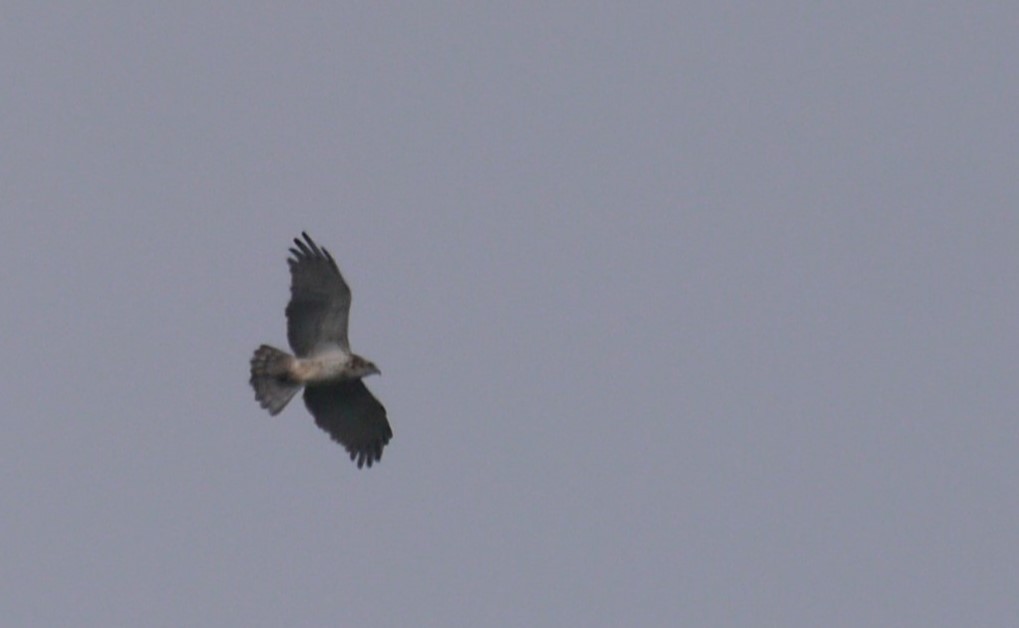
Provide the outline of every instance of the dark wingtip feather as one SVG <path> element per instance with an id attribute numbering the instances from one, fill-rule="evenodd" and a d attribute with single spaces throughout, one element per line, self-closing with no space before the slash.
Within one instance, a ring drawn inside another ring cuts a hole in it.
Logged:
<path id="1" fill-rule="evenodd" d="M 288 262 L 292 265 L 306 259 L 310 259 L 321 258 L 325 260 L 339 273 L 338 267 L 334 259 L 331 254 L 326 248 L 319 245 L 304 231 L 300 232 L 304 240 L 295 237 L 293 241 L 297 248 L 290 248 L 289 251 L 294 256 L 294 260 L 288 259 Z"/>
<path id="2" fill-rule="evenodd" d="M 303 257 L 314 257 L 313 251 L 309 248 L 307 244 L 299 240 L 295 239 L 294 241 Z"/>
<path id="3" fill-rule="evenodd" d="M 305 242 L 299 243 L 303 248 L 310 249 L 311 253 L 316 256 L 321 256 L 321 252 L 320 248 L 310 236 L 305 232 L 301 232 Z"/>

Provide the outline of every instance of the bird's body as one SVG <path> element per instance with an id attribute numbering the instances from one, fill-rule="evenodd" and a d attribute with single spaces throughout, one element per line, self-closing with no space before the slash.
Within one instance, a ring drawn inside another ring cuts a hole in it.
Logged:
<path id="1" fill-rule="evenodd" d="M 341 381 L 357 378 L 350 370 L 351 354 L 336 351 L 315 357 L 305 358 L 294 358 L 288 370 L 290 375 L 295 381 L 308 385 Z"/>
<path id="2" fill-rule="evenodd" d="M 297 249 L 291 249 L 291 299 L 286 309 L 289 342 L 295 356 L 267 345 L 259 346 L 251 360 L 251 382 L 259 403 L 273 415 L 277 415 L 303 386 L 305 403 L 319 426 L 345 447 L 358 466 L 370 465 L 381 458 L 382 450 L 392 436 L 385 409 L 363 384 L 362 378 L 380 372 L 372 362 L 351 352 L 347 335 L 347 325 L 351 298 L 350 291 L 331 255 L 303 233 L 304 240 L 294 239 Z"/>
<path id="3" fill-rule="evenodd" d="M 365 362 L 358 356 L 337 349 L 306 358 L 292 357 L 287 367 L 287 374 L 293 381 L 306 385 L 327 384 L 332 382 L 345 381 L 359 378 L 365 375 L 364 368 Z"/>

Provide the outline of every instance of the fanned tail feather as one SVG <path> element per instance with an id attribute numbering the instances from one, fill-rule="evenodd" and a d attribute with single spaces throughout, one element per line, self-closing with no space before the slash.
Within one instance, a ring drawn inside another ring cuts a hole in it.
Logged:
<path id="1" fill-rule="evenodd" d="M 255 352 L 251 360 L 250 382 L 255 391 L 256 399 L 262 407 L 268 410 L 271 415 L 277 415 L 301 388 L 301 385 L 292 381 L 288 377 L 288 367 L 292 357 L 285 352 L 267 345 L 261 345 Z"/>

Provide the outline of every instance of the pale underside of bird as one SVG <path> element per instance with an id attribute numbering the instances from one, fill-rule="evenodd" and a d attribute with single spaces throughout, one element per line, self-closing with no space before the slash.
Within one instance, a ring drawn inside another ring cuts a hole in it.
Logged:
<path id="1" fill-rule="evenodd" d="M 318 426 L 344 447 L 359 468 L 379 461 L 384 447 L 392 436 L 385 409 L 362 382 L 362 377 L 381 373 L 372 362 L 351 352 L 347 333 L 351 293 L 331 254 L 302 232 L 303 239 L 295 239 L 288 262 L 291 274 L 291 297 L 286 309 L 288 341 L 294 355 L 267 345 L 259 346 L 251 360 L 250 381 L 259 404 L 273 415 L 279 414 L 295 394 L 303 388 L 305 404 Z"/>

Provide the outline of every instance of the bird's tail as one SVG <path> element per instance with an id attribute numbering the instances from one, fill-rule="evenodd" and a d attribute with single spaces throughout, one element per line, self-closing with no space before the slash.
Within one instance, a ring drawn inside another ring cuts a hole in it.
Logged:
<path id="1" fill-rule="evenodd" d="M 251 373 L 250 382 L 255 391 L 256 401 L 272 415 L 278 414 L 301 388 L 301 384 L 293 382 L 288 376 L 288 367 L 292 357 L 285 352 L 267 345 L 262 345 L 255 352 L 251 360 Z"/>

